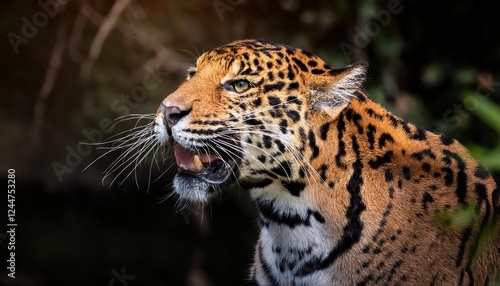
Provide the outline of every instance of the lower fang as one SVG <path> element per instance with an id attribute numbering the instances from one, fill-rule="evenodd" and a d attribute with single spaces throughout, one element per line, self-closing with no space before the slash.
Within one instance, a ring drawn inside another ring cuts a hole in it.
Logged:
<path id="1" fill-rule="evenodd" d="M 193 164 L 195 169 L 199 172 L 202 170 L 203 165 L 200 159 L 199 155 L 194 155 L 193 160 Z"/>

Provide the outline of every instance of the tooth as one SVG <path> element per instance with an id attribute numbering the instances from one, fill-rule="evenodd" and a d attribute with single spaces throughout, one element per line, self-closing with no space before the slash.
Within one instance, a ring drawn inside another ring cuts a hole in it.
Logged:
<path id="1" fill-rule="evenodd" d="M 186 165 L 182 164 L 179 164 L 179 167 L 182 169 L 188 170 L 187 169 Z"/>
<path id="2" fill-rule="evenodd" d="M 193 163 L 195 168 L 198 172 L 202 170 L 202 167 L 203 165 L 200 159 L 199 155 L 194 155 L 193 159 Z"/>

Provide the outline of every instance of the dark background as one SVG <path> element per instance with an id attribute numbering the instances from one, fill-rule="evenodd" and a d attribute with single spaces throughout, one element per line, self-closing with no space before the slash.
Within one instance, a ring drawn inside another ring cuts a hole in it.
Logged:
<path id="1" fill-rule="evenodd" d="M 194 208 L 183 214 L 176 212 L 175 198 L 164 199 L 170 192 L 172 170 L 163 174 L 170 164 L 169 160 L 151 170 L 154 181 L 148 188 L 149 162 L 139 169 L 137 177 L 122 175 L 110 186 L 116 174 L 102 181 L 105 169 L 119 156 L 120 152 L 110 154 L 83 170 L 105 152 L 79 142 L 102 136 L 99 125 L 125 114 L 154 113 L 160 102 L 182 82 L 186 69 L 202 52 L 237 39 L 261 37 L 313 51 L 337 68 L 363 59 L 370 63 L 366 87 L 374 98 L 398 115 L 430 130 L 445 132 L 463 142 L 477 159 L 493 171 L 500 172 L 500 1 L 488 1 L 379 1 L 219 0 L 161 1 L 157 0 L 131 1 L 67 0 L 50 16 L 37 1 L 11 1 L 2 3 L 0 25 L 3 35 L 1 47 L 0 146 L 0 171 L 7 186 L 7 169 L 16 169 L 16 279 L 7 278 L 5 266 L 0 269 L 0 285 L 242 285 L 253 257 L 253 245 L 257 235 L 256 213 L 245 192 L 229 190 L 201 210 Z M 161 82 L 140 99 L 121 109 L 114 105 L 121 95 L 130 95 L 148 74 L 148 70 L 156 70 Z M 0 251 L 2 264 L 7 258 L 6 223 L 0 225 Z M 105 138 L 133 127 L 135 121 L 118 124 Z M 6 196 L 0 206 L 2 221 L 6 222 Z M 115 277 L 123 271 L 129 280 L 121 281 Z"/>

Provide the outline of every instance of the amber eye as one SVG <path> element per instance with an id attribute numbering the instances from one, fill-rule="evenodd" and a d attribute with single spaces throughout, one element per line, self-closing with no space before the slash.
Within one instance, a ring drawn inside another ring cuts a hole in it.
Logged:
<path id="1" fill-rule="evenodd" d="M 250 88 L 250 83 L 248 81 L 244 80 L 238 80 L 233 83 L 234 90 L 239 93 L 242 93 L 246 91 Z"/>

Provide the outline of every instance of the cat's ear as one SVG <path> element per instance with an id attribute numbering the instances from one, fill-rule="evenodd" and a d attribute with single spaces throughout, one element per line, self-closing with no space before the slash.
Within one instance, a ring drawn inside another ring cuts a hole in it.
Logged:
<path id="1" fill-rule="evenodd" d="M 314 109 L 322 109 L 329 111 L 333 109 L 337 109 L 342 106 L 345 107 L 355 96 L 357 89 L 361 88 L 362 84 L 365 79 L 368 64 L 363 62 L 355 64 L 339 69 L 334 69 L 327 74 L 319 76 L 316 82 L 311 85 L 311 104 Z"/>

